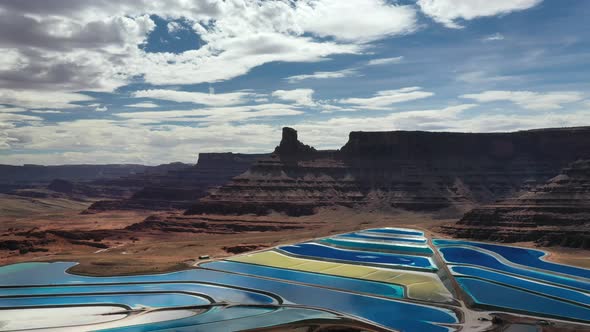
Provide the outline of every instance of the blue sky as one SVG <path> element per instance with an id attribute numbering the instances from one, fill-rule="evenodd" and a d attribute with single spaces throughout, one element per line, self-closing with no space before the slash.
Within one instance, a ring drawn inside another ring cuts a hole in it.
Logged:
<path id="1" fill-rule="evenodd" d="M 195 162 L 198 152 L 269 152 L 278 142 L 282 125 L 297 128 L 303 141 L 319 148 L 338 148 L 344 144 L 351 130 L 417 130 L 489 132 L 537 128 L 590 125 L 590 36 L 588 29 L 590 2 L 583 0 L 447 0 L 387 1 L 383 0 L 217 1 L 209 0 L 181 1 L 43 0 L 33 1 L 5 0 L 0 7 L 0 163 L 13 164 L 137 163 L 154 164 L 176 161 Z"/>

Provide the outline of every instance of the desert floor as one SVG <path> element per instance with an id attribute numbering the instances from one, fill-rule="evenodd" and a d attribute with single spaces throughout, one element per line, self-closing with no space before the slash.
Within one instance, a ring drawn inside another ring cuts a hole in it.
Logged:
<path id="1" fill-rule="evenodd" d="M 0 195 L 0 242 L 11 240 L 35 242 L 37 238 L 25 233 L 42 234 L 49 242 L 38 246 L 49 251 L 21 253 L 17 250 L 0 250 L 0 265 L 29 261 L 75 261 L 80 263 L 69 272 L 88 275 L 119 275 L 169 272 L 189 268 L 199 260 L 199 256 L 207 255 L 212 259 L 225 257 L 237 253 L 317 238 L 357 230 L 375 227 L 394 226 L 410 227 L 423 230 L 433 237 L 449 237 L 436 232 L 437 225 L 454 221 L 428 214 L 395 211 L 381 213 L 340 208 L 323 209 L 313 216 L 291 217 L 279 214 L 264 216 L 223 216 L 211 215 L 186 217 L 179 211 L 156 213 L 148 211 L 118 211 L 88 215 L 80 214 L 90 203 L 60 199 L 41 200 Z M 209 231 L 205 228 L 173 231 L 147 227 L 131 230 L 124 228 L 141 222 L 147 217 L 154 214 L 164 218 L 172 216 L 183 223 L 190 224 L 203 222 L 218 225 L 259 225 L 272 224 L 275 229 L 262 231 L 242 231 L 230 227 L 221 231 Z M 553 247 L 541 249 L 549 253 L 547 260 L 590 268 L 590 256 L 580 254 L 580 250 Z M 62 230 L 78 235 L 102 231 L 105 238 L 97 242 L 109 248 L 94 247 L 90 240 L 75 244 L 71 240 L 46 232 L 52 230 Z M 516 243 L 512 245 L 534 247 L 534 243 Z"/>

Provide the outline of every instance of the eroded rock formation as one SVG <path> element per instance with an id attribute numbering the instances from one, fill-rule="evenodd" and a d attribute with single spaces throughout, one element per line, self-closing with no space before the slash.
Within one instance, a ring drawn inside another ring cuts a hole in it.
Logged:
<path id="1" fill-rule="evenodd" d="M 543 246 L 555 245 L 590 248 L 590 160 L 581 160 L 573 163 L 562 171 L 559 175 L 551 179 L 545 184 L 527 191 L 520 195 L 502 201 L 477 208 L 467 213 L 457 224 L 441 227 L 444 232 L 460 237 L 507 242 L 534 241 Z"/>
<path id="2" fill-rule="evenodd" d="M 294 129 L 284 128 L 282 141 L 271 156 L 257 160 L 248 171 L 234 178 L 228 183 L 197 202 L 185 213 L 190 214 L 212 213 L 225 214 L 265 214 L 273 210 L 296 216 L 314 213 L 316 207 L 338 205 L 380 209 L 397 208 L 422 211 L 448 209 L 464 212 L 476 205 L 502 199 L 545 182 L 559 172 L 561 168 L 584 156 L 590 156 L 590 128 L 550 129 L 504 133 L 459 133 L 404 131 L 380 132 L 352 132 L 347 143 L 339 150 L 318 151 L 300 142 Z"/>

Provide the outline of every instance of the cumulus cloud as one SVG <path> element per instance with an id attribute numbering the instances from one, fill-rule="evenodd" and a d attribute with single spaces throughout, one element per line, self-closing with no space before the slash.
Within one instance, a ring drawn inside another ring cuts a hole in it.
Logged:
<path id="1" fill-rule="evenodd" d="M 250 92 L 243 92 L 221 93 L 217 94 L 211 93 L 194 92 L 170 90 L 158 89 L 154 89 L 152 90 L 143 90 L 134 92 L 132 96 L 140 98 L 148 98 L 172 101 L 177 102 L 187 102 L 210 106 L 224 106 L 242 104 L 246 102 L 255 95 Z"/>
<path id="2" fill-rule="evenodd" d="M 298 105 L 311 106 L 315 105 L 312 96 L 315 90 L 311 89 L 295 89 L 293 90 L 277 90 L 272 93 L 272 96 L 280 99 L 286 101 L 291 101 Z"/>
<path id="3" fill-rule="evenodd" d="M 340 99 L 338 103 L 354 105 L 355 108 L 373 110 L 386 110 L 391 109 L 392 105 L 408 101 L 426 98 L 435 95 L 431 92 L 424 91 L 419 87 L 407 87 L 403 89 L 379 91 L 373 97 L 363 98 L 350 98 Z"/>
<path id="4" fill-rule="evenodd" d="M 412 6 L 395 5 L 382 0 L 358 0 L 354 1 L 326 0 L 316 1 L 309 0 L 297 2 L 296 19 L 302 29 L 322 37 L 330 36 L 342 41 L 368 42 L 388 36 L 404 34 L 414 31 L 417 27 L 415 11 Z M 359 9 L 363 11 L 359 16 Z"/>
<path id="5" fill-rule="evenodd" d="M 511 91 L 492 90 L 474 94 L 467 94 L 460 96 L 463 98 L 475 100 L 479 102 L 485 102 L 508 101 L 526 109 L 533 110 L 550 110 L 561 109 L 563 104 L 571 103 L 579 101 L 585 98 L 581 92 L 573 91 L 548 92 L 542 93 L 527 91 Z"/>
<path id="6" fill-rule="evenodd" d="M 303 62 L 319 61 L 335 54 L 357 54 L 365 49 L 365 43 L 390 36 L 408 33 L 416 29 L 415 10 L 413 6 L 394 5 L 382 0 L 359 0 L 347 2 L 332 0 L 309 0 L 294 2 L 241 0 L 215 1 L 200 0 L 194 1 L 172 0 L 165 3 L 143 0 L 97 1 L 82 0 L 76 1 L 47 1 L 24 4 L 19 1 L 5 1 L 0 4 L 0 47 L 4 57 L 0 62 L 0 88 L 17 90 L 28 89 L 43 89 L 62 92 L 87 91 L 111 91 L 126 84 L 133 78 L 141 78 L 151 84 L 192 84 L 227 80 L 245 74 L 255 67 L 274 61 Z M 156 53 L 145 52 L 141 47 L 156 26 L 150 16 L 154 14 L 169 20 L 168 29 L 173 32 L 182 27 L 191 27 L 206 45 L 179 54 L 162 52 Z M 358 8 L 363 8 L 363 15 L 358 15 Z"/>
<path id="7" fill-rule="evenodd" d="M 353 76 L 359 74 L 356 69 L 345 69 L 337 71 L 321 71 L 315 72 L 311 74 L 305 74 L 290 76 L 285 79 L 291 83 L 295 83 L 299 81 L 311 79 L 328 79 L 341 78 Z"/>
<path id="8" fill-rule="evenodd" d="M 367 62 L 367 65 L 370 66 L 384 65 L 391 64 L 396 64 L 401 63 L 402 59 L 403 61 L 403 56 L 399 56 L 397 57 L 381 58 L 373 59 Z"/>
<path id="9" fill-rule="evenodd" d="M 418 0 L 417 4 L 424 13 L 432 18 L 436 21 L 444 25 L 449 28 L 462 28 L 461 24 L 456 21 L 460 19 L 469 20 L 481 17 L 500 15 L 531 8 L 541 3 L 543 0 L 496 0 L 492 1 L 484 0 Z"/>

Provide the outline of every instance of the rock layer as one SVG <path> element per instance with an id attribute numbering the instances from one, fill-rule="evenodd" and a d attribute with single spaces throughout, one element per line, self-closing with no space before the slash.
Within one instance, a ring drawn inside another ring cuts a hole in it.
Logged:
<path id="1" fill-rule="evenodd" d="M 590 160 L 580 160 L 572 164 L 545 184 L 535 188 L 515 197 L 477 208 L 469 212 L 456 224 L 442 227 L 444 232 L 461 237 L 508 242 L 535 241 L 542 246 L 557 245 L 575 247 L 590 248 Z"/>
<path id="2" fill-rule="evenodd" d="M 568 164 L 584 156 L 590 156 L 590 128 L 550 129 L 504 133 L 459 133 L 404 131 L 382 132 L 352 132 L 348 142 L 339 150 L 316 150 L 300 142 L 294 129 L 284 128 L 282 141 L 271 156 L 256 161 L 250 169 L 202 199 L 187 210 L 187 214 L 213 213 L 226 214 L 242 214 L 246 213 L 265 214 L 273 210 L 297 216 L 311 214 L 319 207 L 333 205 L 379 209 L 397 208 L 422 211 L 440 210 L 447 208 L 465 212 L 476 205 L 502 199 L 547 181 Z"/>

